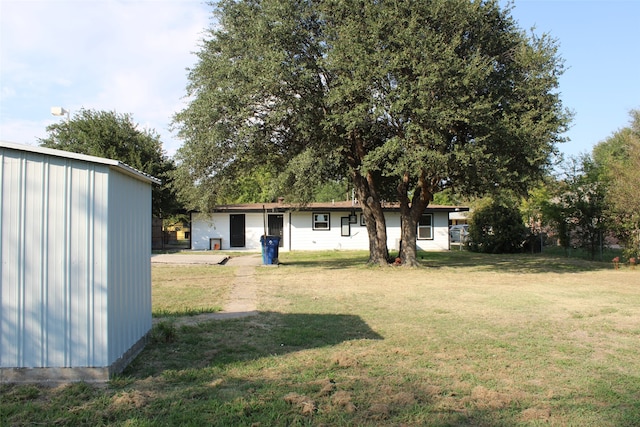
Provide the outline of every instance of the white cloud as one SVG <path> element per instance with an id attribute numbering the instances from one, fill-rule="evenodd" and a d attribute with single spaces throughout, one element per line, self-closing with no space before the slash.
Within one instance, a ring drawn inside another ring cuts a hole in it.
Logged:
<path id="1" fill-rule="evenodd" d="M 203 35 L 210 22 L 211 8 L 199 0 L 143 1 L 104 0 L 86 1 L 27 1 L 1 0 L 0 5 L 1 70 L 0 82 L 3 101 L 0 107 L 0 138 L 6 139 L 25 138 L 27 143 L 31 134 L 45 133 L 41 124 L 50 119 L 49 106 L 61 105 L 73 112 L 81 108 L 115 111 L 132 114 L 135 121 L 160 133 L 168 153 L 173 154 L 180 144 L 167 132 L 168 124 L 185 92 L 187 69 L 195 63 L 193 52 L 198 50 Z M 38 128 L 29 131 L 26 127 L 30 125 Z"/>
<path id="2" fill-rule="evenodd" d="M 38 139 L 47 137 L 45 130 L 47 126 L 55 122 L 55 120 L 49 120 L 35 121 L 19 119 L 14 118 L 14 119 L 9 120 L 0 127 L 0 141 L 12 142 L 30 145 L 38 145 Z"/>

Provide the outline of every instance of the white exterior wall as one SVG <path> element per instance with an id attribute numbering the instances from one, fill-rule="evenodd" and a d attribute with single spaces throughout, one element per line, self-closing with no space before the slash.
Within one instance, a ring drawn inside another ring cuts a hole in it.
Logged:
<path id="1" fill-rule="evenodd" d="M 194 250 L 210 250 L 210 238 L 218 238 L 222 239 L 221 250 L 240 250 L 261 251 L 261 246 L 260 239 L 264 232 L 264 217 L 263 213 L 255 212 L 250 212 L 244 213 L 245 217 L 245 247 L 230 247 L 230 212 L 206 214 L 193 214 L 191 228 L 192 244 L 191 248 Z M 286 250 L 288 247 L 288 238 L 287 234 L 288 226 L 288 214 L 284 214 L 284 246 L 279 250 Z M 242 214 L 241 212 L 235 213 L 232 214 Z"/>
<path id="2" fill-rule="evenodd" d="M 369 244 L 366 226 L 360 226 L 360 213 L 357 214 L 358 218 L 357 224 L 350 224 L 350 236 L 341 236 L 341 218 L 349 215 L 349 212 L 340 212 L 332 211 L 330 215 L 330 230 L 312 230 L 312 212 L 293 212 L 291 221 L 292 227 L 291 250 L 368 250 Z M 449 250 L 448 217 L 448 212 L 433 212 L 434 239 L 422 240 L 417 240 L 417 249 L 426 251 L 435 250 Z M 399 251 L 401 232 L 401 221 L 399 212 L 386 212 L 385 217 L 387 229 L 387 247 L 391 250 Z M 314 213 L 324 213 L 319 210 Z"/>
<path id="3" fill-rule="evenodd" d="M 368 250 L 369 244 L 366 226 L 360 226 L 360 212 L 357 212 L 358 222 L 350 225 L 350 236 L 341 236 L 341 218 L 349 215 L 352 211 L 325 211 L 320 209 L 316 211 L 294 211 L 282 213 L 284 221 L 283 232 L 284 244 L 278 251 L 299 250 Z M 246 244 L 244 248 L 230 248 L 229 243 L 230 229 L 229 222 L 230 214 L 240 214 L 241 212 L 226 212 L 208 214 L 194 214 L 192 218 L 191 230 L 192 234 L 192 250 L 210 250 L 210 238 L 222 238 L 222 244 L 221 249 L 226 250 L 241 249 L 255 251 L 261 251 L 260 238 L 264 232 L 264 218 L 262 213 L 250 212 L 245 213 L 245 222 Z M 418 250 L 449 250 L 448 212 L 433 212 L 434 239 L 417 241 Z M 401 232 L 400 223 L 400 214 L 396 212 L 385 212 L 387 231 L 387 245 L 390 250 L 399 250 L 399 245 Z M 313 213 L 330 213 L 330 230 L 313 230 L 312 223 Z"/>
<path id="4" fill-rule="evenodd" d="M 216 214 L 208 215 L 200 213 L 193 213 L 191 219 L 191 250 L 206 250 L 210 249 L 210 238 L 222 238 L 222 245 L 221 249 L 228 249 L 230 232 L 229 227 L 229 214 L 223 215 Z"/>
<path id="5" fill-rule="evenodd" d="M 449 212 L 433 212 L 433 239 L 417 239 L 417 249 L 427 251 L 442 251 L 450 249 L 449 238 Z"/>
<path id="6" fill-rule="evenodd" d="M 398 251 L 400 247 L 401 225 L 400 216 L 399 212 L 385 212 L 385 219 L 387 227 L 387 248 L 390 250 Z M 367 239 L 367 245 L 363 248 L 368 250 L 368 241 Z M 365 231 L 366 234 L 366 228 Z"/>
<path id="7" fill-rule="evenodd" d="M 299 211 L 291 213 L 291 250 L 367 250 L 369 246 L 366 227 L 360 225 L 360 212 L 357 213 L 357 224 L 350 224 L 350 236 L 341 236 L 341 217 L 349 216 L 350 211 L 343 212 L 318 210 L 316 211 Z M 330 215 L 330 230 L 313 230 L 313 213 L 325 213 Z"/>
<path id="8" fill-rule="evenodd" d="M 0 280 L 0 368 L 108 368 L 128 351 L 151 327 L 150 253 L 151 233 L 151 181 L 146 182 L 123 173 L 113 166 L 61 156 L 44 154 L 34 150 L 6 149 L 0 145 Z"/>

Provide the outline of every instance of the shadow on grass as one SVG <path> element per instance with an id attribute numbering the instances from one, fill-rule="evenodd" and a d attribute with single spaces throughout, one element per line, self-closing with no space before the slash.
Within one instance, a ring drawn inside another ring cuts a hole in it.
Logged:
<path id="1" fill-rule="evenodd" d="M 124 377 L 114 379 L 108 387 L 79 382 L 59 387 L 28 385 L 0 385 L 0 420 L 2 425 L 206 425 L 215 426 L 256 425 L 419 425 L 442 426 L 585 425 L 637 426 L 640 419 L 640 383 L 631 368 L 621 370 L 614 364 L 609 368 L 594 369 L 589 378 L 567 385 L 561 380 L 558 387 L 548 386 L 552 399 L 543 386 L 504 384 L 506 390 L 492 380 L 492 374 L 469 375 L 469 380 L 457 381 L 445 375 L 429 375 L 426 369 L 417 374 L 406 361 L 404 352 L 371 343 L 372 350 L 356 353 L 363 359 L 334 369 L 325 365 L 332 360 L 321 354 L 288 359 L 278 356 L 306 349 L 332 346 L 348 340 L 383 340 L 359 316 L 345 315 L 262 312 L 256 317 L 221 322 L 217 321 L 176 329 L 172 340 L 152 342 L 127 370 Z M 506 391 L 522 390 L 512 395 Z"/>
<path id="2" fill-rule="evenodd" d="M 292 359 L 278 357 L 302 350 L 332 346 L 351 340 L 383 340 L 359 316 L 345 315 L 262 312 L 256 317 L 221 322 L 215 321 L 178 329 L 172 342 L 152 342 L 125 372 L 126 379 L 112 382 L 114 387 L 141 388 L 139 392 L 131 391 L 131 397 L 154 395 L 153 401 L 136 413 L 138 420 L 161 420 L 168 425 L 363 425 L 499 426 L 556 424 L 599 425 L 605 418 L 613 425 L 628 426 L 637 425 L 640 409 L 636 398 L 639 388 L 635 378 L 606 371 L 590 380 L 588 389 L 575 388 L 555 395 L 552 407 L 546 397 L 530 396 L 521 400 L 483 386 L 453 389 L 448 379 L 416 376 L 410 369 L 400 382 L 397 375 L 402 375 L 403 355 L 390 348 L 383 356 L 389 363 L 388 372 L 371 374 L 371 368 L 380 355 L 372 356 L 373 365 L 356 363 L 332 369 L 322 354 Z M 120 421 L 131 420 L 131 414 L 116 413 L 114 419 Z M 155 390 L 147 395 L 144 387 L 154 384 Z M 356 404 L 351 408 L 339 402 L 352 403 Z M 86 407 L 86 401 L 77 403 Z"/>
<path id="3" fill-rule="evenodd" d="M 452 268 L 464 268 L 488 271 L 514 273 L 565 273 L 588 272 L 613 269 L 611 262 L 601 262 L 578 258 L 570 258 L 552 254 L 486 254 L 455 250 L 457 251 L 431 252 L 419 251 L 417 255 L 419 265 L 427 269 Z M 356 268 L 380 268 L 376 266 L 367 266 L 368 252 L 358 251 L 326 251 L 310 253 L 295 252 L 284 254 L 281 258 L 282 265 L 287 266 L 318 268 L 330 270 Z M 391 252 L 391 258 L 397 257 L 397 252 Z"/>
<path id="4" fill-rule="evenodd" d="M 592 261 L 576 258 L 570 258 L 554 256 L 548 256 L 544 254 L 486 254 L 463 251 L 455 252 L 421 252 L 418 256 L 421 266 L 429 268 L 440 268 L 449 267 L 511 273 L 525 273 L 529 274 L 542 273 L 567 273 L 588 272 L 613 269 L 612 263 Z"/>
<path id="5" fill-rule="evenodd" d="M 318 251 L 316 252 L 306 251 L 304 252 L 292 252 L 281 254 L 279 258 L 280 265 L 287 266 L 322 268 L 329 270 L 353 268 L 366 268 L 370 266 L 367 264 L 369 257 L 369 253 L 364 251 Z"/>
<path id="6" fill-rule="evenodd" d="M 190 326 L 173 326 L 170 319 L 165 322 L 161 321 L 154 326 L 151 335 L 152 339 L 138 358 L 125 370 L 124 375 L 142 378 L 169 370 L 189 370 L 248 361 L 264 357 L 281 355 L 307 349 L 331 346 L 350 340 L 379 340 L 384 338 L 369 327 L 359 316 L 343 314 L 318 314 L 261 312 L 256 316 L 222 321 L 214 320 Z"/>

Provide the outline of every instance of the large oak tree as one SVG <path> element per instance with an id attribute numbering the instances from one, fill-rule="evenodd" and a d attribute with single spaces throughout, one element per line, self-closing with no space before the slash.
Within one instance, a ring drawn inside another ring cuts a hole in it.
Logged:
<path id="1" fill-rule="evenodd" d="M 553 39 L 526 34 L 497 1 L 443 0 L 401 1 L 356 1 L 224 0 L 214 4 L 216 18 L 198 54 L 199 61 L 189 74 L 188 105 L 174 120 L 185 143 L 178 153 L 179 171 L 177 179 L 194 204 L 203 209 L 218 203 L 240 178 L 258 166 L 268 168 L 300 202 L 308 201 L 315 184 L 331 178 L 349 177 L 354 187 L 368 227 L 371 263 L 387 263 L 386 226 L 382 208 L 384 201 L 399 201 L 402 219 L 401 258 L 406 265 L 416 264 L 416 225 L 435 193 L 451 187 L 461 193 L 483 193 L 497 187 L 523 190 L 542 174 L 569 119 L 557 94 L 558 77 L 564 71 Z"/>

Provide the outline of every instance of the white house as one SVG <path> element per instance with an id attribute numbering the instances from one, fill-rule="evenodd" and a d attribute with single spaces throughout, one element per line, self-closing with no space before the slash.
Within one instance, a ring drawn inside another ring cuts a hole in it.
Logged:
<path id="1" fill-rule="evenodd" d="M 221 206 L 211 213 L 192 213 L 191 236 L 191 248 L 195 250 L 207 250 L 212 249 L 261 251 L 260 239 L 265 233 L 281 237 L 280 251 L 315 250 L 368 250 L 369 246 L 368 236 L 361 209 L 357 203 L 356 202 L 314 203 L 301 208 L 280 203 L 252 204 Z M 417 246 L 419 250 L 440 251 L 449 249 L 449 216 L 451 212 L 468 211 L 467 207 L 441 206 L 429 206 L 423 215 L 417 230 Z M 388 205 L 384 209 L 387 228 L 388 248 L 398 251 L 401 233 L 400 213 L 397 205 Z"/>
<path id="2" fill-rule="evenodd" d="M 118 161 L 45 148 L 0 142 L 0 276 L 1 280 L 0 299 L 0 382 L 63 380 L 101 381 L 122 370 L 142 348 L 151 326 L 151 186 L 159 181 Z"/>

